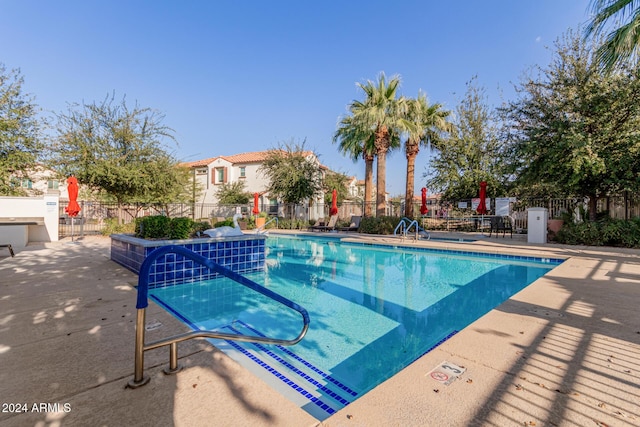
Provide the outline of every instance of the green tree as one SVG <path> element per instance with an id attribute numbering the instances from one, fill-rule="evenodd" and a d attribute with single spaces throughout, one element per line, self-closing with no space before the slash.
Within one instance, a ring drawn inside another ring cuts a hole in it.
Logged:
<path id="1" fill-rule="evenodd" d="M 66 174 L 75 174 L 81 184 L 106 193 L 120 204 L 137 202 L 152 203 L 164 203 L 189 200 L 191 196 L 190 174 L 187 169 L 178 167 L 178 161 L 167 151 L 165 140 L 174 141 L 173 130 L 162 124 L 164 116 L 153 110 L 136 106 L 132 109 L 128 108 L 124 99 L 116 104 L 112 96 L 99 103 L 71 105 L 66 113 L 58 114 L 57 138 L 51 152 L 50 163 Z"/>
<path id="2" fill-rule="evenodd" d="M 352 115 L 341 118 L 333 139 L 334 143 L 338 143 L 340 152 L 349 157 L 355 162 L 362 157 L 365 162 L 364 216 L 369 218 L 372 213 L 373 163 L 375 159 L 375 152 L 374 135 L 369 129 L 356 126 L 353 119 L 354 109 L 354 104 L 350 108 Z"/>
<path id="3" fill-rule="evenodd" d="M 403 112 L 406 107 L 406 99 L 397 97 L 397 93 L 401 80 L 399 76 L 392 77 L 388 82 L 384 73 L 380 73 L 376 83 L 370 80 L 365 83 L 357 83 L 358 87 L 365 93 L 365 99 L 361 101 L 353 101 L 349 108 L 351 114 L 351 125 L 357 130 L 355 134 L 370 133 L 369 137 L 365 135 L 359 140 L 366 142 L 373 140 L 377 164 L 376 177 L 376 212 L 377 216 L 385 215 L 386 207 L 386 156 L 388 151 L 400 146 L 399 130 L 403 125 Z"/>
<path id="4" fill-rule="evenodd" d="M 442 135 L 451 129 L 451 124 L 446 120 L 450 113 L 442 109 L 442 105 L 438 103 L 429 105 L 425 94 L 420 93 L 418 98 L 408 100 L 408 106 L 406 113 L 404 128 L 406 137 L 405 144 L 405 152 L 407 160 L 405 202 L 405 216 L 409 218 L 413 218 L 413 202 L 415 182 L 415 160 L 419 152 L 420 144 L 432 148 L 439 148 L 442 144 Z"/>
<path id="5" fill-rule="evenodd" d="M 220 204 L 245 204 L 249 203 L 251 196 L 246 190 L 245 181 L 236 181 L 238 182 L 226 183 L 219 186 L 216 192 L 216 196 Z"/>
<path id="6" fill-rule="evenodd" d="M 324 177 L 323 184 L 323 190 L 325 194 L 324 199 L 325 204 L 330 205 L 332 200 L 332 193 L 333 189 L 336 189 L 337 195 L 337 200 L 340 205 L 342 201 L 348 198 L 348 193 L 347 184 L 348 178 L 345 174 L 333 171 L 327 171 Z"/>
<path id="7" fill-rule="evenodd" d="M 640 126 L 640 77 L 638 66 L 627 73 L 605 74 L 600 72 L 595 49 L 589 46 L 579 37 L 570 32 L 556 42 L 557 52 L 548 68 L 540 70 L 538 79 L 526 78 L 518 89 L 519 99 L 508 104 L 505 111 L 508 124 L 512 172 L 521 186 L 547 185 L 568 196 L 590 197 L 589 216 L 594 221 L 596 217 L 597 196 L 627 191 L 636 192 L 640 190 L 640 136 L 637 131 Z"/>
<path id="8" fill-rule="evenodd" d="M 41 131 L 44 124 L 37 118 L 38 109 L 30 95 L 24 93 L 22 88 L 24 80 L 19 71 L 15 70 L 8 71 L 2 63 L 0 63 L 0 195 L 23 195 L 24 193 L 20 186 L 14 185 L 12 179 L 19 179 L 28 178 L 29 171 L 35 168 L 43 149 L 41 138 Z"/>
<path id="9" fill-rule="evenodd" d="M 486 97 L 484 89 L 477 86 L 475 76 L 467 85 L 465 96 L 455 109 L 455 115 L 448 139 L 439 145 L 431 164 L 433 172 L 427 177 L 427 186 L 441 192 L 444 200 L 460 200 L 474 197 L 479 194 L 479 182 L 484 181 L 488 182 L 487 191 L 489 197 L 499 196 L 504 191 L 502 183 L 500 149 L 495 111 L 491 110 L 486 103 Z"/>
<path id="10" fill-rule="evenodd" d="M 629 62 L 637 62 L 640 44 L 640 0 L 591 0 L 590 5 L 593 17 L 585 28 L 585 38 L 592 36 L 599 38 L 604 35 L 604 40 L 597 49 L 595 55 L 596 61 L 604 72 L 609 72 Z"/>
<path id="11" fill-rule="evenodd" d="M 293 142 L 287 143 L 282 143 L 277 147 L 269 150 L 259 170 L 267 179 L 266 191 L 273 197 L 280 198 L 284 203 L 293 204 L 299 204 L 305 200 L 311 199 L 322 193 L 322 173 L 319 162 L 313 152 L 305 149 L 305 141 L 299 144 Z"/>

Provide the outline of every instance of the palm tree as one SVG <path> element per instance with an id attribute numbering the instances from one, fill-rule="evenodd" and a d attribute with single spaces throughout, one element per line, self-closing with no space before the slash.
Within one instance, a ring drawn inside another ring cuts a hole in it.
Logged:
<path id="1" fill-rule="evenodd" d="M 359 87 L 365 92 L 366 97 L 364 101 L 354 101 L 351 106 L 353 124 L 360 129 L 367 129 L 372 133 L 377 161 L 377 167 L 376 176 L 377 180 L 376 199 L 376 215 L 381 216 L 385 214 L 386 208 L 386 155 L 389 150 L 399 146 L 399 134 L 397 130 L 401 128 L 402 112 L 405 102 L 404 98 L 397 99 L 396 95 L 400 82 L 400 76 L 393 76 L 387 84 L 385 73 L 380 73 L 377 83 L 370 80 L 364 84 L 358 83 Z"/>
<path id="2" fill-rule="evenodd" d="M 365 184 L 364 207 L 364 217 L 371 217 L 372 199 L 373 175 L 373 162 L 375 158 L 375 150 L 373 134 L 367 129 L 361 129 L 354 125 L 353 120 L 353 106 L 351 106 L 352 115 L 344 117 L 339 123 L 333 139 L 335 143 L 339 143 L 339 148 L 342 153 L 350 157 L 354 162 L 362 157 L 365 162 Z"/>
<path id="3" fill-rule="evenodd" d="M 450 111 L 443 110 L 441 104 L 437 103 L 429 105 L 425 94 L 420 93 L 417 99 L 412 99 L 408 101 L 408 106 L 403 128 L 406 136 L 405 147 L 407 161 L 405 203 L 405 216 L 409 218 L 413 218 L 413 206 L 415 167 L 415 160 L 421 145 L 436 147 L 440 146 L 442 133 L 450 130 L 451 124 L 447 121 Z"/>
<path id="4" fill-rule="evenodd" d="M 639 55 L 640 37 L 640 0 L 591 0 L 590 7 L 593 13 L 593 18 L 585 28 L 585 37 L 592 35 L 598 36 L 604 33 L 608 28 L 607 23 L 615 22 L 618 27 L 614 29 L 605 36 L 604 41 L 596 50 L 596 57 L 603 71 L 610 72 L 629 60 L 637 60 Z"/>

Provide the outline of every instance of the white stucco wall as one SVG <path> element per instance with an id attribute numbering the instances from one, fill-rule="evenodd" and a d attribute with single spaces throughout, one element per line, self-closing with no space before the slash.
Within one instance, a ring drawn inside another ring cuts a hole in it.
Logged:
<path id="1" fill-rule="evenodd" d="M 17 223 L 22 219 L 27 218 L 42 218 L 44 221 L 44 225 L 10 225 L 4 225 L 0 224 L 0 244 L 10 244 L 18 248 L 26 246 L 27 243 L 42 242 L 50 242 L 58 240 L 58 233 L 59 219 L 58 215 L 59 203 L 59 198 L 58 194 L 49 194 L 39 197 L 0 197 L 0 218 L 11 220 L 13 217 Z"/>

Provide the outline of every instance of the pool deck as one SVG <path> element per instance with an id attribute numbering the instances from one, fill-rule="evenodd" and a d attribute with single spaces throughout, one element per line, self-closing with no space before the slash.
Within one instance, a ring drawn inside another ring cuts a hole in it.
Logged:
<path id="1" fill-rule="evenodd" d="M 169 352 L 167 347 L 145 353 L 145 371 L 151 378 L 149 385 L 136 389 L 125 388 L 133 374 L 136 275 L 109 260 L 109 238 L 86 237 L 73 242 L 68 240 L 16 250 L 15 258 L 0 248 L 0 395 L 2 399 L 0 426 L 259 426 L 620 426 L 640 426 L 640 250 L 528 244 L 522 235 L 482 238 L 473 243 L 404 241 L 410 245 L 564 258 L 568 260 L 393 377 L 321 423 L 206 342 L 195 340 L 179 343 L 179 358 L 185 369 L 176 375 L 164 375 L 162 369 L 168 365 Z M 152 302 L 147 311 L 147 322 L 163 325 L 147 333 L 147 342 L 187 330 L 184 325 Z M 433 379 L 428 373 L 444 361 L 466 368 L 466 372 L 448 386 Z M 399 242 L 397 238 L 347 234 L 358 241 Z"/>

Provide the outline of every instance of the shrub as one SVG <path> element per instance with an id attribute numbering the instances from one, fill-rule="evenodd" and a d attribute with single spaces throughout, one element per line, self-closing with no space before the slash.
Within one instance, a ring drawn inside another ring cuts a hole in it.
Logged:
<path id="1" fill-rule="evenodd" d="M 139 238 L 148 239 L 188 239 L 194 232 L 195 224 L 193 220 L 185 217 L 171 218 L 160 215 L 155 216 L 148 216 L 135 219 L 135 236 Z"/>
<path id="2" fill-rule="evenodd" d="M 200 233 L 210 228 L 212 228 L 209 222 L 207 221 L 201 221 L 203 220 L 194 222 L 192 228 L 191 233 L 191 237 L 197 237 L 199 232 Z"/>
<path id="3" fill-rule="evenodd" d="M 101 235 L 108 236 L 112 234 L 133 233 L 135 229 L 135 223 L 122 224 L 118 224 L 118 218 L 108 218 L 104 220 L 105 224 L 101 231 Z"/>
<path id="4" fill-rule="evenodd" d="M 179 217 L 177 218 L 172 218 L 170 222 L 169 235 L 169 239 L 186 239 L 190 237 L 193 231 L 194 222 L 192 219 L 184 217 Z"/>
<path id="5" fill-rule="evenodd" d="M 218 228 L 224 226 L 228 226 L 232 227 L 234 226 L 233 221 L 232 219 L 226 219 L 222 221 L 217 221 L 213 226 L 213 228 Z"/>
<path id="6" fill-rule="evenodd" d="M 168 217 L 160 215 L 148 216 L 135 219 L 135 236 L 140 238 L 149 239 L 159 239 L 168 237 L 170 230 L 170 225 L 171 219 Z"/>
<path id="7" fill-rule="evenodd" d="M 386 235 L 393 234 L 396 227 L 400 221 L 400 217 L 388 216 L 383 216 L 381 217 L 370 217 L 362 218 L 360 225 L 359 232 L 367 234 L 379 234 Z"/>
<path id="8" fill-rule="evenodd" d="M 597 221 L 588 221 L 576 223 L 570 222 L 565 222 L 564 226 L 557 234 L 555 238 L 557 242 L 571 245 L 612 246 L 635 248 L 640 247 L 640 218 L 635 218 L 629 221 L 620 219 L 602 218 Z"/>

